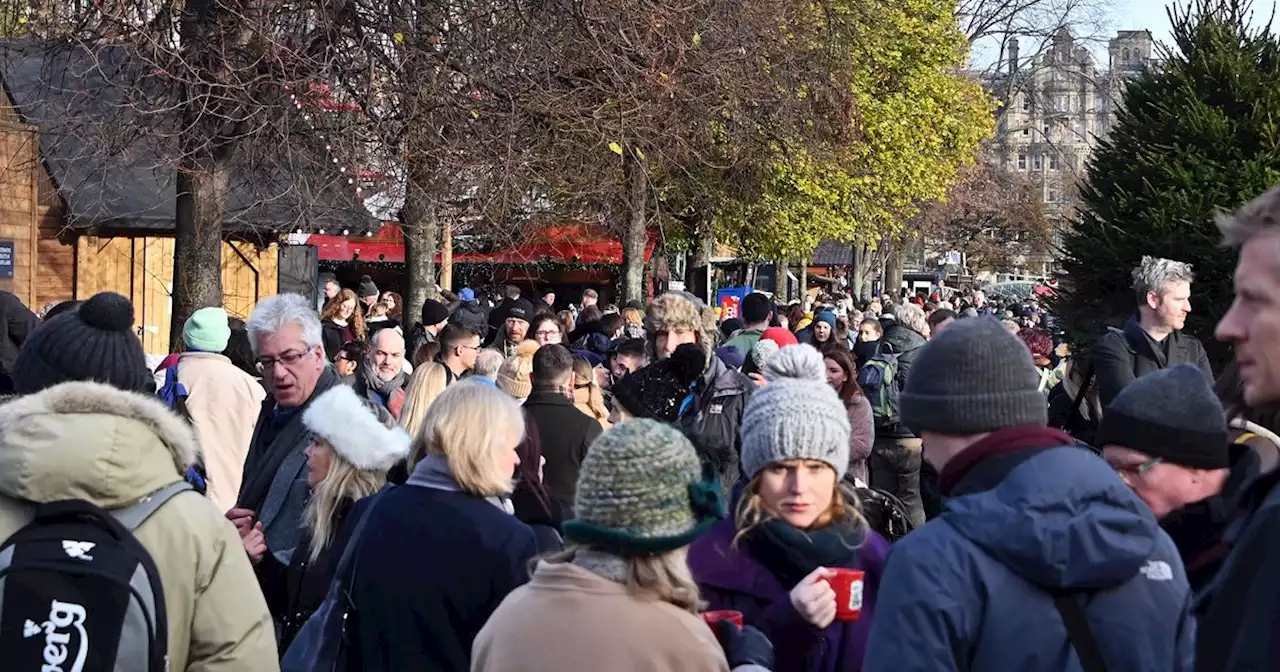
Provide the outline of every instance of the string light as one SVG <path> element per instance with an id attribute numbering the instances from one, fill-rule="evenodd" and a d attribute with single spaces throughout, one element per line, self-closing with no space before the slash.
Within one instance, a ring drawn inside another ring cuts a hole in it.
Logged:
<path id="1" fill-rule="evenodd" d="M 310 113 L 304 113 L 302 117 L 310 131 L 316 134 L 319 139 L 326 142 L 325 149 L 333 165 L 338 165 L 340 174 L 347 175 L 347 167 L 340 164 L 338 157 L 334 156 L 334 149 L 332 143 L 328 142 L 325 134 L 320 132 L 314 122 Z M 303 101 L 287 86 L 283 88 L 289 95 L 290 100 L 297 110 L 303 110 Z M 355 195 L 359 199 L 363 199 L 363 187 L 356 184 L 355 178 L 348 177 L 347 182 L 348 186 L 354 186 Z M 326 85 L 318 89 L 314 86 L 312 91 L 317 91 L 324 95 L 328 95 L 329 89 Z M 337 106 L 333 111 L 348 111 L 349 106 Z M 373 231 L 366 231 L 364 236 L 369 237 L 373 236 Z M 349 235 L 349 229 L 343 229 L 343 236 Z M 317 232 L 321 235 L 325 235 L 325 230 L 321 229 Z M 320 105 L 321 109 L 328 109 L 324 105 Z M 298 228 L 298 233 L 302 234 L 302 229 Z M 354 109 L 360 109 L 356 105 Z"/>

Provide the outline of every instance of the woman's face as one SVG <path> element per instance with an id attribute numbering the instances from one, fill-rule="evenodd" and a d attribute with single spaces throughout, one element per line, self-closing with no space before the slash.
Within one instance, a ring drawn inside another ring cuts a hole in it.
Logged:
<path id="1" fill-rule="evenodd" d="M 517 449 L 520 442 L 513 436 L 507 443 L 510 447 L 500 451 L 498 458 L 498 468 L 509 477 L 515 477 L 517 468 L 521 462 Z"/>
<path id="2" fill-rule="evenodd" d="M 761 474 L 758 493 L 765 508 L 778 518 L 798 529 L 809 529 L 829 509 L 834 496 L 836 485 L 836 472 L 828 465 L 822 461 L 794 459 L 770 464 Z"/>
<path id="3" fill-rule="evenodd" d="M 356 301 L 353 299 L 347 299 L 341 303 L 338 316 L 344 320 L 350 319 L 354 312 L 356 307 Z"/>
<path id="4" fill-rule="evenodd" d="M 543 320 L 538 326 L 533 335 L 536 342 L 541 346 L 552 344 L 560 344 L 562 341 L 562 333 L 557 322 L 550 320 Z"/>
<path id="5" fill-rule="evenodd" d="M 395 311 L 395 300 L 393 295 L 389 292 L 385 292 L 382 296 L 381 302 L 387 305 L 389 311 Z"/>
<path id="6" fill-rule="evenodd" d="M 825 322 L 814 322 L 814 339 L 820 342 L 825 342 L 830 339 L 832 331 L 830 325 Z"/>
<path id="7" fill-rule="evenodd" d="M 343 352 L 335 359 L 335 371 L 341 376 L 348 376 L 354 374 L 358 366 L 358 362 L 352 359 L 348 359 L 347 353 Z"/>
<path id="8" fill-rule="evenodd" d="M 307 483 L 309 488 L 314 488 L 327 477 L 331 467 L 332 459 L 332 448 L 324 439 L 315 438 L 311 444 L 305 449 L 304 453 L 307 458 Z"/>
<path id="9" fill-rule="evenodd" d="M 868 324 L 862 324 L 859 328 L 859 339 L 863 342 L 868 342 L 877 340 L 880 338 L 880 334 L 874 325 Z"/>
<path id="10" fill-rule="evenodd" d="M 838 392 L 843 389 L 843 387 L 848 378 L 844 371 L 838 363 L 832 359 L 826 358 L 824 361 L 828 383 Z"/>

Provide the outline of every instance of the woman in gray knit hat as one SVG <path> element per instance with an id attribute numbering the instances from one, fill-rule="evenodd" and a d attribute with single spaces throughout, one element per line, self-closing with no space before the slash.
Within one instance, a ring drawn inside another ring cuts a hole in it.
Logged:
<path id="1" fill-rule="evenodd" d="M 539 562 L 529 583 L 508 595 L 475 639 L 471 669 L 475 672 L 514 670 L 644 670 L 686 672 L 770 669 L 773 649 L 758 631 L 724 622 L 712 630 L 696 615 L 702 603 L 686 562 L 687 546 L 723 516 L 723 502 L 714 476 L 704 470 L 691 443 L 675 427 L 642 418 L 611 428 L 594 442 L 583 463 L 577 487 L 577 518 L 562 525 L 569 549 Z"/>
<path id="2" fill-rule="evenodd" d="M 890 544 L 869 528 L 859 512 L 854 495 L 839 485 L 849 465 L 851 429 L 847 409 L 827 380 L 823 356 L 810 345 L 784 347 L 764 366 L 765 385 L 754 393 L 746 407 L 742 425 L 742 468 L 748 482 L 735 503 L 736 519 L 719 523 L 690 549 L 689 563 L 704 598 L 715 608 L 743 611 L 745 623 L 759 627 L 773 641 L 778 653 L 778 669 L 814 671 L 860 670 L 875 606 L 878 584 Z M 835 579 L 835 568 L 862 570 L 861 615 L 854 620 L 837 620 L 837 594 L 827 579 Z"/>

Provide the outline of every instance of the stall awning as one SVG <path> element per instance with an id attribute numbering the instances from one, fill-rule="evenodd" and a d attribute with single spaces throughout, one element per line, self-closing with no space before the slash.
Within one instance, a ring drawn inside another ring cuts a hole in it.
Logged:
<path id="1" fill-rule="evenodd" d="M 555 263 L 593 265 L 600 264 L 620 265 L 623 259 L 621 240 L 605 238 L 598 227 L 575 223 L 546 227 L 523 243 L 487 252 L 471 252 L 455 254 L 454 263 L 524 264 Z M 309 235 L 305 243 L 317 245 L 318 259 L 322 261 L 370 261 L 403 262 L 405 258 L 402 229 L 397 225 L 385 223 L 381 231 L 373 237 L 321 235 Z M 645 262 L 651 259 L 655 244 L 651 236 L 645 247 Z"/>

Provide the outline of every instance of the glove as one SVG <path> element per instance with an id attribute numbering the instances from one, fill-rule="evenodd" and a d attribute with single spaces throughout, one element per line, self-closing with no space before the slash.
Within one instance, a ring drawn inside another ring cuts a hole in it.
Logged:
<path id="1" fill-rule="evenodd" d="M 774 647 L 762 632 L 751 626 L 746 626 L 740 629 L 733 623 L 727 620 L 720 620 L 712 626 L 716 636 L 723 649 L 730 668 L 746 665 L 755 665 L 772 670 L 774 665 Z"/>

